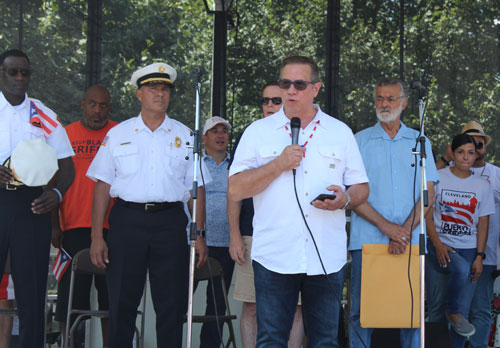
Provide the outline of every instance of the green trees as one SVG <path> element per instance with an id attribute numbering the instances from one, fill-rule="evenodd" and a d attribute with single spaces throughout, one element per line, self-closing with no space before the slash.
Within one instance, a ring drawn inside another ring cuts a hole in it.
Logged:
<path id="1" fill-rule="evenodd" d="M 429 89 L 426 130 L 439 156 L 454 133 L 459 132 L 463 123 L 471 118 L 479 119 L 494 140 L 489 150 L 490 160 L 500 158 L 499 123 L 500 102 L 499 93 L 499 71 L 500 3 L 493 1 L 433 0 L 429 1 L 406 1 L 405 12 L 404 72 L 406 81 L 421 80 Z M 194 119 L 194 91 L 191 71 L 196 66 L 203 66 L 208 73 L 204 76 L 202 94 L 202 115 L 207 118 L 210 111 L 210 78 L 212 51 L 212 15 L 206 13 L 202 1 L 110 0 L 103 2 L 102 81 L 112 91 L 113 119 L 122 120 L 137 114 L 139 108 L 133 88 L 127 82 L 135 68 L 158 59 L 165 60 L 178 69 L 179 75 L 169 114 L 193 127 Z M 233 121 L 236 132 L 241 132 L 245 125 L 260 116 L 259 98 L 262 86 L 269 80 L 278 78 L 280 60 L 290 54 L 312 55 L 323 69 L 326 55 L 325 33 L 327 0 L 235 0 L 231 16 L 235 26 L 228 25 L 227 80 L 227 118 Z M 65 124 L 80 117 L 79 102 L 83 93 L 84 85 L 87 2 L 83 0 L 24 0 L 23 45 L 34 63 L 35 73 L 30 94 L 42 100 L 59 113 Z M 372 97 L 373 86 L 378 77 L 399 75 L 399 1 L 361 0 L 346 0 L 341 2 L 341 43 L 340 114 L 354 130 L 360 130 L 376 122 Z M 3 0 L 0 16 L 0 44 L 4 49 L 16 45 L 18 38 L 18 3 Z M 404 117 L 406 123 L 417 126 L 417 107 L 413 96 Z M 324 105 L 324 89 L 318 97 L 318 104 Z"/>

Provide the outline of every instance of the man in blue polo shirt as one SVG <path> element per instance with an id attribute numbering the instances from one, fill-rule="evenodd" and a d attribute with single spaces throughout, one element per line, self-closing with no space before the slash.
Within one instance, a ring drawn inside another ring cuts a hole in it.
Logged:
<path id="1" fill-rule="evenodd" d="M 210 173 L 212 181 L 205 186 L 206 192 L 206 241 L 208 248 L 209 256 L 218 260 L 223 269 L 227 292 L 231 283 L 234 266 L 234 262 L 229 253 L 229 225 L 226 211 L 227 199 L 228 168 L 230 157 L 227 150 L 229 140 L 228 133 L 231 129 L 230 125 L 223 117 L 215 116 L 208 119 L 205 124 L 203 130 L 202 140 L 205 145 L 203 156 L 203 160 Z M 226 308 L 222 288 L 219 282 L 214 282 L 213 286 L 209 282 L 207 289 L 207 300 L 206 315 L 224 315 Z M 213 347 L 220 347 L 223 324 L 220 320 L 220 327 L 214 322 L 203 324 L 200 340 L 202 348 Z M 215 295 L 216 309 L 213 303 Z M 215 294 L 211 291 L 213 287 Z"/>
<path id="2" fill-rule="evenodd" d="M 352 257 L 351 274 L 350 336 L 350 348 L 370 347 L 372 328 L 361 328 L 360 323 L 360 306 L 362 250 L 362 244 L 388 244 L 389 252 L 396 254 L 404 253 L 410 240 L 410 233 L 413 225 L 412 244 L 418 245 L 420 206 L 420 168 L 415 172 L 415 168 L 411 166 L 413 157 L 412 150 L 416 143 L 418 132 L 405 126 L 399 117 L 409 101 L 403 81 L 386 78 L 378 81 L 374 95 L 377 115 L 379 122 L 355 135 L 363 160 L 369 180 L 370 192 L 368 201 L 354 208 L 352 216 L 350 242 L 349 248 Z M 401 329 L 401 347 L 414 348 L 420 347 L 419 329 Z M 426 171 L 428 183 L 429 202 L 433 202 L 434 192 L 434 182 L 439 181 L 434 161 L 428 161 Z M 433 158 L 430 143 L 426 138 L 426 152 L 428 158 Z M 414 179 L 415 174 L 417 179 L 415 189 L 415 205 L 413 193 Z"/>

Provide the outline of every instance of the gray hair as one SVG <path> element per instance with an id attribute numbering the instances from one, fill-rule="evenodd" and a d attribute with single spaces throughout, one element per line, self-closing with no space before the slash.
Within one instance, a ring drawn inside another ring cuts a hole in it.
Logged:
<path id="1" fill-rule="evenodd" d="M 406 85 L 402 80 L 395 78 L 383 78 L 379 80 L 378 80 L 374 89 L 373 94 L 374 99 L 376 96 L 376 90 L 378 87 L 389 86 L 397 85 L 399 86 L 402 93 L 401 98 L 408 98 L 408 90 Z"/>

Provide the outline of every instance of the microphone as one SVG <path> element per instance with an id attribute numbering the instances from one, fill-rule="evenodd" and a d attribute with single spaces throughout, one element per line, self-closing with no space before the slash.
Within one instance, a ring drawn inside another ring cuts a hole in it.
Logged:
<path id="1" fill-rule="evenodd" d="M 298 144 L 298 140 L 299 132 L 301 126 L 301 122 L 300 118 L 296 117 L 293 117 L 290 122 L 291 126 L 292 140 L 292 145 Z"/>
<path id="2" fill-rule="evenodd" d="M 427 91 L 426 87 L 424 87 L 420 81 L 414 81 L 410 83 L 410 88 L 418 93 L 420 99 L 424 97 L 427 93 Z"/>
<path id="3" fill-rule="evenodd" d="M 291 127 L 292 141 L 292 145 L 294 145 L 298 144 L 299 130 L 300 130 L 301 122 L 300 118 L 296 117 L 293 117 L 290 123 Z M 293 171 L 293 174 L 295 177 L 296 171 L 295 167 L 292 171 Z"/>
<path id="4" fill-rule="evenodd" d="M 200 83 L 201 79 L 201 77 L 204 73 L 204 71 L 203 67 L 199 66 L 193 69 L 193 73 L 196 83 Z"/>

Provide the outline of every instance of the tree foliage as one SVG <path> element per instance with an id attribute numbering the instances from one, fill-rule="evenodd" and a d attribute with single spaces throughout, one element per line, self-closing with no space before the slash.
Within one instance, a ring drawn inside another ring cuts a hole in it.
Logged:
<path id="1" fill-rule="evenodd" d="M 499 73 L 500 2 L 494 1 L 440 0 L 406 1 L 404 24 L 404 74 L 406 81 L 421 80 L 429 90 L 426 114 L 426 134 L 431 138 L 437 155 L 442 154 L 446 145 L 468 119 L 478 119 L 494 140 L 488 151 L 491 161 L 500 159 L 499 131 Z M 133 71 L 139 67 L 157 60 L 163 60 L 174 66 L 179 73 L 169 115 L 193 127 L 195 96 L 191 71 L 196 66 L 203 66 L 208 73 L 204 77 L 202 87 L 202 114 L 204 118 L 210 116 L 210 100 L 213 27 L 213 15 L 206 12 L 202 0 L 103 0 L 102 63 L 102 83 L 109 87 L 112 97 L 114 119 L 122 120 L 138 114 L 139 108 L 134 89 L 128 82 Z M 232 121 L 237 133 L 261 114 L 259 102 L 262 87 L 267 81 L 279 78 L 279 62 L 289 54 L 310 55 L 316 59 L 322 72 L 326 59 L 326 22 L 327 0 L 235 0 L 228 25 L 227 72 L 227 115 L 223 115 Z M 42 100 L 57 112 L 65 124 L 80 118 L 79 102 L 83 94 L 86 46 L 87 1 L 82 0 L 24 0 L 23 47 L 29 54 L 35 68 L 30 94 Z M 341 2 L 341 25 L 339 114 L 356 132 L 376 122 L 372 94 L 375 81 L 383 76 L 399 76 L 399 30 L 400 14 L 399 1 L 362 0 L 346 0 Z M 0 43 L 6 49 L 17 45 L 19 21 L 18 2 L 1 0 Z M 413 95 L 403 120 L 411 126 L 418 126 L 418 108 Z M 323 88 L 317 100 L 321 107 L 326 98 Z"/>

